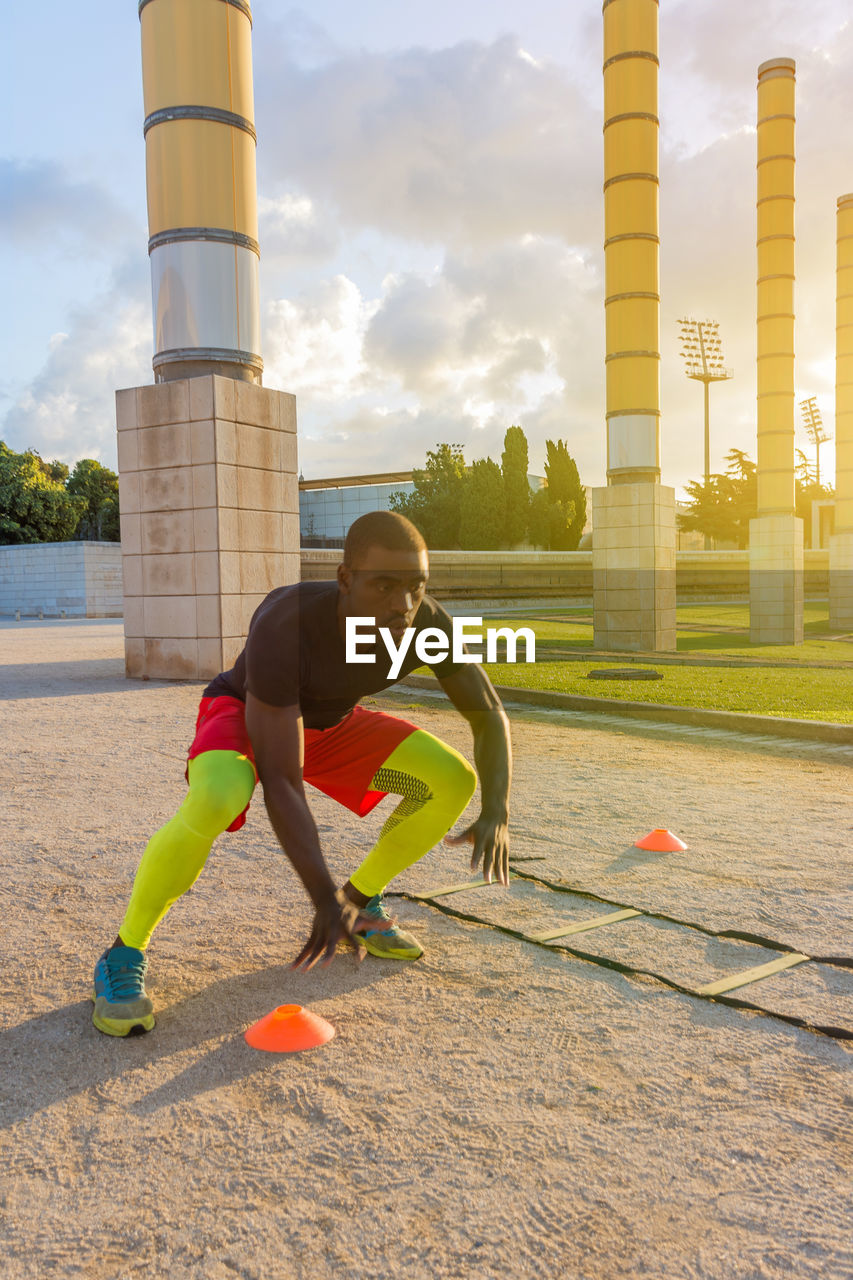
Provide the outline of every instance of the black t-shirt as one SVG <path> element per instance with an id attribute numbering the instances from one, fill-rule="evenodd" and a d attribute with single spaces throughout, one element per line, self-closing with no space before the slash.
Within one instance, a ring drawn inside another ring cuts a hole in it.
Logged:
<path id="1" fill-rule="evenodd" d="M 444 608 L 426 594 L 412 623 L 416 633 L 428 628 L 438 628 L 451 637 L 447 659 L 424 664 L 415 651 L 416 634 L 412 639 L 397 677 L 388 677 L 392 659 L 377 631 L 374 647 L 360 646 L 360 653 L 375 653 L 375 664 L 346 663 L 345 641 L 339 630 L 337 616 L 338 582 L 305 582 L 273 590 L 253 613 L 246 644 L 231 670 L 220 674 L 203 690 L 206 697 L 226 695 L 245 700 L 247 692 L 272 706 L 300 705 L 305 728 L 326 729 L 340 722 L 362 698 L 389 687 L 418 667 L 427 664 L 438 678 L 450 676 L 464 665 L 452 660 L 452 621 Z"/>

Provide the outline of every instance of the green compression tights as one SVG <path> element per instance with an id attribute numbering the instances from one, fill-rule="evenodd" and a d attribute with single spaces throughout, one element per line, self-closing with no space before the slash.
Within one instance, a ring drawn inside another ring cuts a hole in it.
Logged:
<path id="1" fill-rule="evenodd" d="M 127 911 L 119 932 L 124 944 L 145 950 L 154 929 L 174 902 L 198 879 L 214 841 L 249 804 L 255 784 L 254 768 L 248 758 L 234 751 L 207 751 L 188 763 L 189 791 L 178 813 L 150 839 L 140 862 Z M 416 730 L 399 744 L 372 778 L 371 788 L 402 796 L 401 801 L 387 818 L 377 842 L 350 880 L 358 891 L 370 897 L 382 892 L 391 879 L 424 855 L 449 830 L 470 801 L 477 783 L 474 769 L 458 752 L 423 730 Z"/>

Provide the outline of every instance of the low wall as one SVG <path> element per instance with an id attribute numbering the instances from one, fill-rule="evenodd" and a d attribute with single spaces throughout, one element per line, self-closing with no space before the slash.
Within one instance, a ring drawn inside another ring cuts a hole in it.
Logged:
<path id="1" fill-rule="evenodd" d="M 19 611 L 21 617 L 85 617 L 121 617 L 123 612 L 123 593 L 120 543 L 113 542 L 81 541 L 0 546 L 0 617 L 15 617 Z"/>
<path id="2" fill-rule="evenodd" d="M 503 597 L 510 595 L 552 597 L 559 600 L 591 599 L 593 591 L 592 552 L 500 552 L 432 551 L 430 555 L 429 591 L 437 597 L 444 599 Z M 748 599 L 749 593 L 749 551 L 686 551 L 676 553 L 676 591 L 680 601 L 710 598 Z M 828 598 L 829 553 L 825 548 L 804 552 L 804 593 L 809 597 Z M 341 559 L 341 551 L 302 548 L 302 580 L 331 579 Z"/>

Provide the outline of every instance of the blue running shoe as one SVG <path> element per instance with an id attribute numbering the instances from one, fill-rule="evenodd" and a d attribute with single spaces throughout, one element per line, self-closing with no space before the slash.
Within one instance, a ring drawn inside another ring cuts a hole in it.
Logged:
<path id="1" fill-rule="evenodd" d="M 152 1000 L 146 994 L 144 982 L 148 961 L 142 951 L 128 946 L 116 946 L 106 950 L 95 966 L 92 998 L 94 1002 L 93 1021 L 96 1028 L 109 1035 L 125 1036 L 132 1032 L 150 1031 L 155 1025 Z"/>
<path id="2" fill-rule="evenodd" d="M 423 949 L 414 936 L 400 928 L 390 915 L 384 905 L 381 895 L 374 895 L 360 910 L 361 914 L 369 917 L 377 922 L 377 929 L 358 934 L 369 954 L 385 958 L 408 960 L 415 960 L 423 954 Z"/>

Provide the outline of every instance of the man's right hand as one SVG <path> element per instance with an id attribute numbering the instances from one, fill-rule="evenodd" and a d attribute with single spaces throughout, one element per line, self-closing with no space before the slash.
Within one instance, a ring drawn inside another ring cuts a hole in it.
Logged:
<path id="1" fill-rule="evenodd" d="M 364 915 L 339 891 L 335 897 L 316 909 L 311 933 L 307 942 L 290 967 L 306 973 L 319 962 L 325 967 L 332 963 L 338 943 L 343 942 L 355 949 L 358 964 L 364 958 L 365 950 L 358 937 L 368 929 L 377 929 L 377 922 Z"/>

